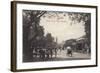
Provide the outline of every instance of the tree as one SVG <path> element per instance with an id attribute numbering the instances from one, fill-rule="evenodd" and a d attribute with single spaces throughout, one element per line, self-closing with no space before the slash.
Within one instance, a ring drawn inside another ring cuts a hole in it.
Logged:
<path id="1" fill-rule="evenodd" d="M 32 44 L 36 42 L 37 42 L 37 38 L 38 38 L 42 37 L 44 33 L 43 34 L 44 30 L 43 32 L 43 27 L 39 25 L 40 19 L 46 12 L 47 11 L 41 11 L 33 10 L 35 11 L 31 10 L 23 10 L 23 50 L 24 48 L 23 53 L 25 58 L 26 57 L 30 59 L 32 59 L 32 52 L 33 48 L 32 50 Z M 35 43 L 34 46 L 36 45 Z"/>
<path id="2" fill-rule="evenodd" d="M 86 33 L 85 38 L 87 39 L 87 43 L 90 48 L 91 36 L 90 38 L 91 32 L 91 27 L 90 29 L 91 25 L 91 14 L 89 13 L 75 13 L 71 12 L 73 13 L 69 12 L 68 14 L 70 19 L 72 20 L 72 23 L 76 21 L 79 23 L 79 22 L 83 21 L 84 22 L 85 32 Z"/>
<path id="3" fill-rule="evenodd" d="M 52 37 L 51 33 L 47 33 L 46 36 L 46 46 L 48 47 L 52 47 L 52 43 L 54 42 L 54 38 Z"/>

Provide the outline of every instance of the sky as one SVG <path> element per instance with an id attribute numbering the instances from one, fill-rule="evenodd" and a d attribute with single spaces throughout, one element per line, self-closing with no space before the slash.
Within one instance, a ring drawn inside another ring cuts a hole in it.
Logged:
<path id="1" fill-rule="evenodd" d="M 58 43 L 61 43 L 66 40 L 71 39 L 75 39 L 79 38 L 84 35 L 85 35 L 84 23 L 82 20 L 80 23 L 76 21 L 73 21 L 69 18 L 68 13 L 63 13 L 65 14 L 61 13 L 55 14 L 52 12 L 47 14 L 46 13 L 45 17 L 41 17 L 40 24 L 40 25 L 44 27 L 45 36 L 47 33 L 51 33 L 53 37 L 58 39 Z"/>

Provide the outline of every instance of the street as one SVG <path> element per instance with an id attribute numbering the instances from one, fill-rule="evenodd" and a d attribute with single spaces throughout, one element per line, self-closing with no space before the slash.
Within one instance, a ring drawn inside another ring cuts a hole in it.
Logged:
<path id="1" fill-rule="evenodd" d="M 60 50 L 62 51 L 58 50 L 56 58 L 53 54 L 53 59 L 56 60 L 77 60 L 90 59 L 90 55 L 85 53 L 86 54 L 82 53 L 74 52 L 73 53 L 72 57 L 67 55 L 67 50 Z"/>
<path id="2" fill-rule="evenodd" d="M 83 53 L 73 52 L 72 56 L 67 55 L 67 50 L 58 50 L 56 56 L 55 53 L 52 55 L 52 58 L 48 58 L 42 59 L 39 57 L 32 58 L 34 59 L 29 62 L 34 62 L 47 61 L 63 61 L 67 60 L 65 61 L 70 60 L 84 60 L 92 58 L 91 57 L 91 55 L 86 53 L 85 54 Z"/>

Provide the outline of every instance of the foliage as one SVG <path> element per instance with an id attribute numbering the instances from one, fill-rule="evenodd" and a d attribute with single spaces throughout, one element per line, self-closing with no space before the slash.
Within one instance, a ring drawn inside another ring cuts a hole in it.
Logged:
<path id="1" fill-rule="evenodd" d="M 49 46 L 53 46 L 52 45 L 54 42 L 53 38 L 51 34 L 52 33 L 47 33 L 46 37 L 45 35 L 44 37 L 44 30 L 43 26 L 42 26 L 38 23 L 40 23 L 40 19 L 45 13 L 46 15 L 46 11 L 35 11 L 27 10 L 23 10 L 23 50 L 24 48 L 23 53 L 24 55 L 28 56 L 28 58 L 32 59 L 32 52 L 33 48 L 38 48 L 36 47 L 40 48 L 38 47 L 42 48 L 40 47 L 44 48 Z"/>
<path id="2" fill-rule="evenodd" d="M 85 38 L 87 39 L 87 43 L 89 47 L 90 45 L 91 39 L 90 34 L 91 36 L 90 32 L 91 34 L 91 27 L 90 29 L 91 25 L 91 14 L 89 13 L 72 13 L 74 12 L 70 13 L 72 12 L 68 13 L 70 18 L 70 20 L 71 18 L 73 23 L 75 21 L 79 22 L 83 21 L 84 22 L 85 32 L 86 33 Z"/>

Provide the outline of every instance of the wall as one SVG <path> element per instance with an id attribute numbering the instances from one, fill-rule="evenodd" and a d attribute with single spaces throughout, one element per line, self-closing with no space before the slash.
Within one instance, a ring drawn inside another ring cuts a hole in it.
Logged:
<path id="1" fill-rule="evenodd" d="M 12 73 L 10 70 L 10 33 L 11 35 L 10 30 L 10 7 L 11 9 L 10 5 L 10 1 L 12 0 L 0 0 L 0 73 Z M 99 67 L 85 68 L 69 69 L 56 70 L 52 70 L 48 71 L 50 70 L 44 71 L 35 71 L 34 73 L 56 73 L 54 72 L 63 73 L 87 73 L 85 72 L 95 73 L 93 72 L 99 73 L 100 71 L 100 64 Z M 37 0 L 39 1 L 35 0 L 30 0 L 33 1 L 46 2 L 63 3 L 72 4 L 76 4 L 91 5 L 98 5 L 99 8 L 100 6 L 100 1 L 98 0 Z M 100 31 L 100 26 L 99 24 L 98 27 L 99 30 L 97 31 Z M 100 37 L 100 34 L 98 32 L 98 36 L 99 37 Z M 32 73 L 34 72 L 24 72 L 27 73 Z M 99 38 L 98 38 L 98 44 L 100 40 Z M 98 47 L 98 52 L 100 52 L 100 50 Z M 100 61 L 100 58 L 97 59 Z M 100 20 L 99 22 L 98 24 L 100 23 Z M 99 56 L 100 54 L 100 53 L 98 54 Z M 99 11 L 98 14 L 100 11 L 100 9 Z M 98 18 L 99 20 L 99 17 Z M 98 46 L 99 48 L 99 45 Z"/>

